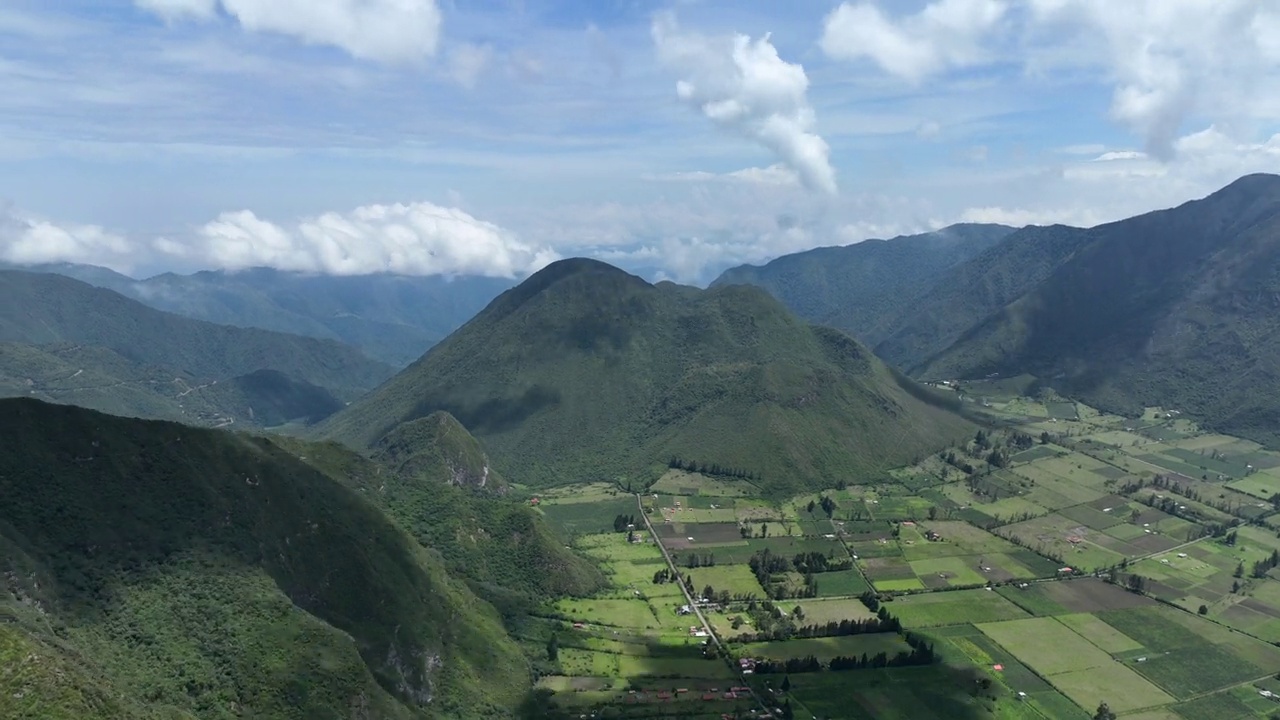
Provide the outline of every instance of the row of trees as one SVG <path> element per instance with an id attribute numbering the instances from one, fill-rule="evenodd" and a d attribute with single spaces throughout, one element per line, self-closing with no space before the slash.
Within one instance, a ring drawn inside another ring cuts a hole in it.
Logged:
<path id="1" fill-rule="evenodd" d="M 839 656 L 832 658 L 825 666 L 814 654 L 801 658 L 791 658 L 784 661 L 777 660 L 756 662 L 755 672 L 759 674 L 770 674 L 819 672 L 823 670 L 838 671 L 931 665 L 938 660 L 932 645 L 921 641 L 914 645 L 910 651 L 904 650 L 892 655 L 883 651 L 871 656 L 865 653 L 858 656 Z"/>
<path id="2" fill-rule="evenodd" d="M 798 638 L 833 637 L 885 633 L 897 633 L 903 631 L 900 621 L 882 608 L 881 614 L 875 618 L 860 620 L 849 620 L 833 621 L 822 624 L 813 624 L 796 627 L 792 625 L 776 625 L 769 631 L 740 635 L 736 640 L 743 643 L 760 642 L 772 642 Z"/>
<path id="3" fill-rule="evenodd" d="M 676 469 L 699 473 L 704 475 L 726 477 L 756 481 L 760 479 L 758 474 L 743 469 L 715 464 L 700 463 L 689 461 L 673 456 L 670 460 L 668 466 L 672 469 Z"/>
<path id="4" fill-rule="evenodd" d="M 613 524 L 614 531 L 620 533 L 628 530 L 634 528 L 636 522 L 636 518 L 634 514 L 620 514 L 615 517 Z"/>

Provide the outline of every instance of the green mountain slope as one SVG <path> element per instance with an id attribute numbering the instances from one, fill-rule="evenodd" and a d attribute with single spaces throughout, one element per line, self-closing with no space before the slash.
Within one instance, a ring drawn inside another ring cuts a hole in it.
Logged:
<path id="1" fill-rule="evenodd" d="M 77 408 L 20 400 L 0 400 L 0 658 L 41 658 L 0 670 L 0 711 L 6 717 L 104 717 L 483 718 L 507 716 L 529 689 L 529 671 L 520 650 L 507 638 L 496 613 L 446 572 L 439 557 L 423 549 L 370 502 L 269 441 L 168 423 L 117 418 Z"/>
<path id="2" fill-rule="evenodd" d="M 975 376 L 990 373 L 1032 373 L 1054 388 L 1110 410 L 1137 413 L 1145 404 L 1179 408 L 1224 431 L 1270 442 L 1280 441 L 1280 264 L 1280 177 L 1272 175 L 1247 176 L 1209 197 L 1174 208 L 1086 230 L 1073 231 L 1080 249 L 1045 279 L 1000 309 L 946 350 L 919 365 L 916 372 L 928 376 Z"/>
<path id="3" fill-rule="evenodd" d="M 758 475 L 766 493 L 779 494 L 867 476 L 931 450 L 968 431 L 967 423 L 927 392 L 893 372 L 847 335 L 804 324 L 761 289 L 734 285 L 703 292 L 667 284 L 656 287 L 606 264 L 582 259 L 555 263 L 494 300 L 482 313 L 388 383 L 322 424 L 320 434 L 368 448 L 401 425 L 445 409 L 483 441 L 501 472 L 518 472 L 523 483 L 546 485 L 601 478 L 646 480 L 674 456 Z"/>
<path id="4" fill-rule="evenodd" d="M 970 329 L 1045 279 L 1086 242 L 1078 229 L 1062 226 L 1032 227 L 1014 231 L 997 244 L 973 258 L 935 276 L 929 289 L 901 307 L 896 316 L 891 319 L 888 334 L 873 346 L 876 354 L 899 367 L 910 368 L 952 345 Z"/>
<path id="5" fill-rule="evenodd" d="M 54 274 L 0 271 L 0 392 L 89 407 L 116 414 L 178 420 L 195 424 L 264 426 L 323 417 L 391 375 L 390 367 L 367 359 L 356 350 L 338 343 L 260 330 L 216 325 L 157 311 L 115 293 Z"/>
<path id="6" fill-rule="evenodd" d="M 940 274 L 992 247 L 1013 232 L 1014 228 L 998 225 L 960 224 L 929 233 L 883 240 L 869 240 L 849 246 L 820 248 L 780 257 L 762 266 L 742 266 L 726 271 L 711 285 L 748 284 L 762 286 L 794 312 L 809 321 L 843 329 L 871 347 L 886 338 L 904 308 L 929 289 Z"/>
<path id="7" fill-rule="evenodd" d="M 506 498 L 507 486 L 477 442 L 454 418 L 445 413 L 434 414 L 402 425 L 379 442 L 371 459 L 335 442 L 313 443 L 291 437 L 274 439 L 332 477 L 370 499 L 411 532 L 420 543 L 441 553 L 454 576 L 465 578 L 476 592 L 500 608 L 509 621 L 517 622 L 540 601 L 567 595 L 584 596 L 602 588 L 604 578 L 595 566 L 565 547 L 565 541 L 545 523 L 541 514 L 523 502 Z"/>
<path id="8" fill-rule="evenodd" d="M 219 324 L 258 328 L 337 341 L 358 348 L 371 358 L 402 368 L 470 318 L 499 293 L 515 285 L 513 280 L 473 276 L 441 276 L 413 277 L 388 274 L 334 276 L 256 268 L 236 272 L 204 271 L 188 275 L 168 273 L 139 281 L 95 266 L 56 263 L 25 268 L 35 272 L 56 273 L 112 290 L 157 309 Z"/>

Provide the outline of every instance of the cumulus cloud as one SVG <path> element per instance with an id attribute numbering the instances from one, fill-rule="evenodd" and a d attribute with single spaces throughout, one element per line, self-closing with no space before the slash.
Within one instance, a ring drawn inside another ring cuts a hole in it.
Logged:
<path id="1" fill-rule="evenodd" d="M 1247 0 L 1129 0 L 1119 3 L 1102 0 L 1030 0 L 1032 24 L 1045 35 L 1074 41 L 1074 52 L 1058 53 L 1043 61 L 1046 65 L 1103 63 L 1102 69 L 1114 84 L 1111 115 L 1144 139 L 1146 151 L 1161 159 L 1169 159 L 1189 117 L 1198 113 L 1219 121 L 1241 118 L 1280 92 L 1277 49 L 1280 43 L 1270 29 L 1280 24 L 1280 10 L 1273 4 Z"/>
<path id="2" fill-rule="evenodd" d="M 127 274 L 133 269 L 136 261 L 135 249 L 129 241 L 96 225 L 58 225 L 46 220 L 0 211 L 0 260 L 21 265 L 63 262 L 74 262 L 98 265 Z"/>
<path id="3" fill-rule="evenodd" d="M 186 238 L 159 238 L 149 241 L 126 238 L 92 225 L 68 225 L 6 213 L 0 215 L 0 260 L 25 265 L 53 262 L 70 262 L 103 266 L 127 274 L 137 268 L 240 269 L 263 266 L 284 270 L 340 275 L 388 272 L 409 275 L 450 275 L 457 274 L 514 277 L 533 272 L 560 257 L 552 248 L 523 242 L 510 231 L 458 209 L 422 203 L 362 206 L 348 213 L 329 212 L 286 227 L 261 218 L 247 210 L 224 213 Z"/>
<path id="4" fill-rule="evenodd" d="M 1280 133 L 1262 142 L 1239 142 L 1215 127 L 1184 135 L 1173 142 L 1175 154 L 1171 160 L 1160 160 L 1142 152 L 1130 150 L 1108 151 L 1096 157 L 1064 165 L 1055 172 L 1031 177 L 1010 179 L 1008 187 L 991 191 L 1018 198 L 1005 206 L 974 206 L 958 214 L 959 222 L 999 222 L 1012 225 L 1060 223 L 1088 227 L 1179 204 L 1212 193 L 1244 175 L 1259 172 L 1274 172 L 1280 165 Z"/>
<path id="5" fill-rule="evenodd" d="M 436 54 L 443 19 L 435 0 L 134 0 L 139 7 L 156 13 L 169 20 L 185 17 L 212 20 L 219 5 L 224 13 L 248 32 L 272 32 L 294 37 L 310 44 L 335 46 L 358 58 L 387 63 L 417 62 Z"/>
<path id="6" fill-rule="evenodd" d="M 984 39 L 996 28 L 1008 10 L 1007 0 L 937 0 L 915 14 L 896 19 L 887 15 L 876 5 L 869 2 L 843 3 L 826 17 L 820 45 L 827 57 L 843 60 L 870 60 L 892 75 L 915 83 L 949 68 L 976 65 L 991 57 L 983 48 Z"/>
<path id="7" fill-rule="evenodd" d="M 422 202 L 410 204 L 368 205 L 345 214 L 332 212 L 302 221 L 289 229 L 258 217 L 249 210 L 225 213 L 201 228 L 193 241 L 156 240 L 152 247 L 160 253 L 195 264 L 236 270 L 260 265 L 287 270 L 343 275 L 389 272 L 410 275 L 465 274 L 512 277 L 532 272 L 559 258 L 553 249 L 526 244 L 498 225 L 480 220 L 459 209 Z"/>
<path id="8" fill-rule="evenodd" d="M 829 148 L 824 139 L 812 131 L 816 116 L 807 99 L 808 79 L 802 66 L 781 60 L 768 34 L 755 40 L 740 34 L 712 37 L 681 30 L 673 14 L 665 13 L 655 17 L 650 30 L 660 60 L 679 75 L 676 91 L 679 98 L 697 109 L 715 123 L 754 140 L 775 153 L 785 165 L 795 171 L 806 188 L 830 194 L 837 193 L 835 172 L 829 161 Z"/>

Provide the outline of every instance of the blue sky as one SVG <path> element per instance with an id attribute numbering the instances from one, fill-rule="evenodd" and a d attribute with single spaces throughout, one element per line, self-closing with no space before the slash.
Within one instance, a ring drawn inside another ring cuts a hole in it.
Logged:
<path id="1" fill-rule="evenodd" d="M 812 247 L 928 230 L 958 221 L 1095 224 L 1201 197 L 1244 173 L 1280 169 L 1280 9 L 1252 0 L 889 0 L 857 2 L 667 2 L 492 0 L 11 0 L 0 7 L 0 260 L 91 262 L 133 273 L 260 265 L 325 272 L 477 273 L 517 276 L 558 257 L 588 254 L 662 277 L 703 283 L 724 267 Z"/>

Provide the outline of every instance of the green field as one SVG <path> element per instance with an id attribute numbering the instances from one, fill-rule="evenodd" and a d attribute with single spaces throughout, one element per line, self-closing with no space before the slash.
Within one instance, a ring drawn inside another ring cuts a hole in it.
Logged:
<path id="1" fill-rule="evenodd" d="M 904 596 L 895 600 L 889 605 L 891 612 L 910 628 L 922 628 L 973 623 L 987 623 L 1025 618 L 1027 613 L 1004 597 L 994 592 L 978 589 Z"/>

